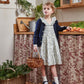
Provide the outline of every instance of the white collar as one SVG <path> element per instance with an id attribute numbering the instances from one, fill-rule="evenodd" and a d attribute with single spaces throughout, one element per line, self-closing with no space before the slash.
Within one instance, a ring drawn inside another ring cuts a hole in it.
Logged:
<path id="1" fill-rule="evenodd" d="M 40 18 L 45 25 L 53 25 L 55 23 L 56 19 L 56 17 L 53 17 L 51 18 L 52 20 L 50 24 L 44 19 L 46 18 L 41 17 Z"/>

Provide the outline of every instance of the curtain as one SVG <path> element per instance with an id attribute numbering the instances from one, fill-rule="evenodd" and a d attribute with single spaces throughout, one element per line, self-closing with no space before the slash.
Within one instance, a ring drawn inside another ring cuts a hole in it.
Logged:
<path id="1" fill-rule="evenodd" d="M 84 84 L 84 35 L 60 35 L 59 38 L 59 43 L 60 49 L 62 60 L 62 65 L 58 66 L 60 65 L 56 65 L 58 75 L 60 83 L 61 84 Z M 15 35 L 14 38 L 14 64 L 18 65 L 22 64 L 27 63 L 27 59 L 30 55 L 32 50 L 33 50 L 33 35 Z M 42 82 L 42 77 L 41 68 L 37 68 L 33 69 L 28 75 L 27 73 L 26 81 L 31 82 L 35 84 L 43 83 Z M 52 82 L 53 78 L 50 70 L 50 67 L 46 66 L 46 72 L 47 78 L 49 82 Z"/>
<path id="2" fill-rule="evenodd" d="M 84 35 L 60 35 L 60 47 L 62 59 L 62 65 L 60 67 L 60 84 L 84 84 Z"/>
<path id="3" fill-rule="evenodd" d="M 14 64 L 17 65 L 26 64 L 27 63 L 27 59 L 30 55 L 33 49 L 33 35 L 15 35 L 14 38 Z M 42 77 L 41 68 L 35 68 L 34 70 L 33 68 L 33 72 L 32 70 L 28 75 L 27 73 L 26 80 L 28 82 L 30 82 L 36 84 L 42 83 Z M 52 82 L 53 78 L 50 70 L 50 67 L 46 66 L 45 69 L 46 67 L 46 72 L 47 78 L 49 82 Z M 58 75 L 59 77 L 59 66 L 55 66 L 57 67 Z"/>

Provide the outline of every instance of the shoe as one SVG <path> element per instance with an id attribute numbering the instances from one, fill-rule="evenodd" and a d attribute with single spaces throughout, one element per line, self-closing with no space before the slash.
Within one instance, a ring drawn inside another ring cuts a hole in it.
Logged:
<path id="1" fill-rule="evenodd" d="M 43 81 L 43 84 L 45 84 L 47 82 L 48 84 L 48 81 Z"/>
<path id="2" fill-rule="evenodd" d="M 52 84 L 56 84 L 53 80 Z"/>

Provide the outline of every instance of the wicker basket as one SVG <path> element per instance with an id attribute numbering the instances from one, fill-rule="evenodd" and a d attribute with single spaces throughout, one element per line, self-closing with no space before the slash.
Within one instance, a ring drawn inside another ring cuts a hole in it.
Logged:
<path id="1" fill-rule="evenodd" d="M 27 59 L 27 63 L 29 67 L 33 68 L 37 68 L 42 66 L 44 63 L 43 59 L 39 57 L 41 56 L 40 55 L 38 51 L 38 58 L 36 57 L 32 57 L 33 52 L 32 54 L 31 52 L 31 56 Z"/>
<path id="2" fill-rule="evenodd" d="M 4 80 L 0 80 L 0 84 L 25 84 L 26 80 L 26 76 L 18 76 L 20 77 L 10 79 Z"/>
<path id="3" fill-rule="evenodd" d="M 25 84 L 26 80 L 26 75 L 22 76 L 18 76 L 18 77 L 5 80 L 0 80 L 0 84 Z M 16 71 L 12 68 L 8 68 L 6 69 L 10 69 L 15 72 Z"/>

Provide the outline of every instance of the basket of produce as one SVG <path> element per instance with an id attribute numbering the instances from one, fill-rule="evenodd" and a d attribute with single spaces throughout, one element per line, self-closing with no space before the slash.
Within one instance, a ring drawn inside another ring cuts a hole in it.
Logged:
<path id="1" fill-rule="evenodd" d="M 0 84 L 25 84 L 26 80 L 26 74 L 28 74 L 32 69 L 26 65 L 24 64 L 17 66 L 12 64 L 12 61 L 7 60 L 7 62 L 3 62 L 2 66 L 1 64 L 0 67 Z"/>
<path id="2" fill-rule="evenodd" d="M 84 21 L 80 21 L 82 22 L 74 23 L 70 24 L 69 26 L 73 28 L 69 31 L 72 32 L 84 32 Z M 67 28 L 66 30 L 63 30 L 63 32 L 68 32 Z"/>

